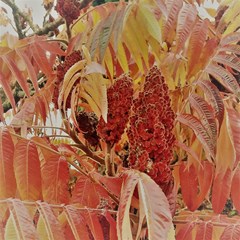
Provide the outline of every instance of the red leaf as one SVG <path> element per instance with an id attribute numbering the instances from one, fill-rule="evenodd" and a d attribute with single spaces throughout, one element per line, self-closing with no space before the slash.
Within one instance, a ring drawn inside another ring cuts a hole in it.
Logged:
<path id="1" fill-rule="evenodd" d="M 88 225 L 95 240 L 104 240 L 103 232 L 102 227 L 99 221 L 98 214 L 94 212 L 89 211 L 85 211 L 87 212 L 84 212 L 84 216 L 87 224 Z"/>
<path id="2" fill-rule="evenodd" d="M 80 210 L 74 207 L 74 206 L 69 205 L 64 207 L 65 208 L 64 211 L 66 215 L 69 225 L 76 240 L 77 239 L 89 239 L 88 235 L 89 237 L 88 231 L 86 227 L 86 222 Z"/>
<path id="3" fill-rule="evenodd" d="M 240 170 L 238 166 L 233 176 L 231 188 L 231 197 L 234 205 L 239 212 L 240 212 L 240 186 L 239 188 L 240 184 Z"/>
<path id="4" fill-rule="evenodd" d="M 114 219 L 108 211 L 106 211 L 104 215 L 109 223 L 110 225 L 110 240 L 118 240 L 117 233 L 117 228 L 115 219 Z"/>
<path id="5" fill-rule="evenodd" d="M 240 234 L 240 225 L 238 224 L 234 224 L 227 226 L 224 230 L 224 231 L 221 236 L 220 240 L 239 240 Z"/>
<path id="6" fill-rule="evenodd" d="M 54 155 L 47 155 L 45 159 L 45 161 L 42 165 L 41 169 L 42 177 L 42 185 L 43 199 L 49 203 L 58 204 L 63 203 L 67 204 L 69 201 L 69 194 L 68 187 L 69 175 L 68 164 L 65 158 L 56 154 Z"/>
<path id="7" fill-rule="evenodd" d="M 92 172 L 94 173 L 91 173 L 91 176 L 105 186 L 109 191 L 115 195 L 115 196 L 120 197 L 121 190 L 123 179 L 120 177 L 113 177 L 103 176 L 100 174 L 96 172 Z"/>
<path id="8" fill-rule="evenodd" d="M 41 150 L 43 158 L 41 162 L 42 189 L 43 197 L 44 201 L 54 204 L 59 204 L 65 203 L 66 205 L 69 201 L 69 193 L 68 189 L 69 173 L 68 163 L 64 157 L 57 153 L 55 149 L 45 141 L 43 139 L 34 137 L 34 141 L 46 147 L 39 147 Z"/>
<path id="9" fill-rule="evenodd" d="M 64 236 L 63 231 L 59 222 L 58 221 L 49 205 L 47 203 L 38 201 L 37 203 L 38 205 L 38 210 L 40 214 L 40 215 L 37 226 L 38 234 L 39 232 L 40 239 L 44 239 L 55 240 L 55 239 L 60 240 L 65 240 Z"/>
<path id="10" fill-rule="evenodd" d="M 182 163 L 179 170 L 181 187 L 182 191 L 182 194 L 184 201 L 189 209 L 192 211 L 196 210 L 199 206 L 201 202 L 198 202 L 197 196 L 198 194 L 198 186 L 197 173 L 195 168 L 193 164 L 189 167 L 186 166 L 186 164 Z"/>
<path id="11" fill-rule="evenodd" d="M 41 199 L 42 197 L 41 180 L 40 163 L 36 146 L 33 142 L 23 139 L 17 142 L 15 147 L 14 160 L 14 167 L 18 190 L 21 200 L 31 200 L 35 201 Z"/>
<path id="12" fill-rule="evenodd" d="M 196 222 L 188 222 L 188 223 L 183 225 L 179 230 L 176 235 L 176 240 L 190 240 L 194 239 L 192 237 L 192 231 L 195 226 Z"/>
<path id="13" fill-rule="evenodd" d="M 210 222 L 201 222 L 197 227 L 196 236 L 196 240 L 212 240 L 213 226 L 214 225 Z"/>
<path id="14" fill-rule="evenodd" d="M 13 164 L 14 150 L 14 145 L 11 136 L 9 132 L 6 128 L 0 128 L 0 198 L 4 198 L 15 197 L 16 187 L 16 182 L 14 174 Z"/>
<path id="15" fill-rule="evenodd" d="M 78 178 L 78 179 L 73 191 L 72 194 L 71 202 L 80 204 L 82 206 L 86 206 L 92 208 L 97 208 L 100 203 L 102 198 L 107 200 L 108 198 L 110 201 L 107 191 L 100 185 L 91 181 L 90 179 L 82 175 Z M 108 205 L 111 202 L 109 201 Z M 91 191 L 88 190 L 92 189 L 91 190 Z"/>
<path id="16" fill-rule="evenodd" d="M 198 199 L 199 197 L 199 202 L 202 202 L 208 193 L 212 185 L 212 182 L 214 174 L 214 165 L 207 161 L 205 161 L 202 163 L 203 167 L 199 166 L 198 173 L 197 172 L 199 184 L 199 192 Z"/>
<path id="17" fill-rule="evenodd" d="M 215 177 L 213 181 L 212 194 L 212 205 L 214 212 L 220 214 L 224 208 L 226 202 L 229 197 L 231 188 L 231 184 L 232 172 L 229 168 L 224 172 L 222 172 L 216 173 Z"/>

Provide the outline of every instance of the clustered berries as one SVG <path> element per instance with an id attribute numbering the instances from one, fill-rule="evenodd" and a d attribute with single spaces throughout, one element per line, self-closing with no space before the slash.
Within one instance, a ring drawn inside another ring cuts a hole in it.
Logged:
<path id="1" fill-rule="evenodd" d="M 66 56 L 64 62 L 59 64 L 57 67 L 57 78 L 55 82 L 55 86 L 53 94 L 53 102 L 55 106 L 55 108 L 59 108 L 58 104 L 58 100 L 60 89 L 61 89 L 64 78 L 65 75 L 69 68 L 77 62 L 83 59 L 82 58 L 80 51 L 75 51 L 70 54 L 71 55 Z M 68 98 L 67 99 L 66 107 L 69 108 L 70 108 L 70 104 L 71 100 L 70 94 Z"/>
<path id="2" fill-rule="evenodd" d="M 78 123 L 79 128 L 82 132 L 84 137 L 91 146 L 97 146 L 99 142 L 99 138 L 96 130 L 98 122 L 98 119 L 95 113 L 91 112 L 80 111 L 76 116 L 76 119 Z"/>
<path id="3" fill-rule="evenodd" d="M 128 131 L 128 136 L 130 145 L 129 164 L 131 167 L 147 173 L 162 189 L 166 195 L 172 190 L 173 179 L 169 165 L 173 157 L 172 150 L 175 138 L 172 132 L 175 115 L 171 108 L 168 88 L 160 71 L 155 65 L 150 70 L 145 79 L 144 91 L 140 93 L 138 98 L 133 101 L 132 115 L 130 118 L 130 127 Z"/>
<path id="4" fill-rule="evenodd" d="M 132 103 L 133 96 L 132 79 L 125 75 L 121 75 L 115 82 L 107 91 L 108 107 L 107 124 L 101 116 L 97 129 L 98 134 L 104 141 L 112 146 L 120 140 L 129 119 L 129 116 Z"/>
<path id="5" fill-rule="evenodd" d="M 58 0 L 55 8 L 58 13 L 65 19 L 68 25 L 72 23 L 73 21 L 79 17 L 80 13 L 80 1 L 76 0 Z"/>

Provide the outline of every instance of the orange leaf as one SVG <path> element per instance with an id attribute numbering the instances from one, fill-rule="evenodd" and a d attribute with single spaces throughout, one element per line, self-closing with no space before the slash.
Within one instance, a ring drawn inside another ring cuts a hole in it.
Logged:
<path id="1" fill-rule="evenodd" d="M 14 167 L 18 190 L 21 200 L 31 200 L 35 201 L 41 199 L 42 197 L 41 180 L 40 163 L 36 146 L 33 142 L 23 139 L 19 140 L 15 147 L 14 160 Z"/>
<path id="2" fill-rule="evenodd" d="M 13 163 L 14 149 L 14 145 L 11 136 L 9 132 L 6 128 L 0 128 L 0 198 L 4 198 L 15 197 L 16 187 L 16 182 L 14 174 Z"/>

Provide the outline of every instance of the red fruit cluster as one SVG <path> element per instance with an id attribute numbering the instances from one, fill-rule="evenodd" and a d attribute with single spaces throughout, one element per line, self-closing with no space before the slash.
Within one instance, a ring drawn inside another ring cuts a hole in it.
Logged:
<path id="1" fill-rule="evenodd" d="M 58 103 L 58 99 L 60 90 L 62 86 L 62 83 L 64 79 L 64 77 L 69 68 L 77 62 L 83 59 L 82 58 L 80 51 L 75 51 L 70 54 L 71 55 L 66 56 L 64 61 L 58 65 L 56 69 L 57 73 L 57 78 L 55 82 L 55 86 L 53 96 L 53 102 L 55 106 L 55 108 L 59 109 Z M 67 108 L 71 108 L 70 107 L 71 98 L 69 94 L 66 105 Z"/>
<path id="2" fill-rule="evenodd" d="M 167 194 L 170 190 L 173 181 L 169 165 L 173 157 L 172 150 L 175 138 L 172 132 L 175 115 L 171 108 L 171 102 L 169 96 L 168 88 L 160 71 L 155 65 L 150 70 L 145 79 L 144 91 L 140 93 L 138 98 L 133 101 L 133 113 L 130 119 L 130 126 L 128 133 L 130 147 L 129 162 L 130 166 L 141 171 L 148 173 L 163 190 Z"/>
<path id="3" fill-rule="evenodd" d="M 55 9 L 66 21 L 68 25 L 72 23 L 73 21 L 79 17 L 80 13 L 80 1 L 76 0 L 58 0 L 56 5 Z"/>
<path id="4" fill-rule="evenodd" d="M 132 79 L 126 75 L 121 75 L 115 82 L 107 91 L 108 107 L 107 124 L 102 117 L 100 118 L 97 130 L 98 134 L 104 141 L 112 146 L 119 141 L 123 133 L 129 118 L 130 111 L 132 103 L 133 97 Z"/>
<path id="5" fill-rule="evenodd" d="M 96 127 L 97 129 L 98 119 L 94 112 L 87 112 L 81 111 L 76 115 L 76 119 L 78 123 L 79 128 L 82 132 L 84 137 L 90 145 L 95 146 L 97 146 L 99 142 L 99 138 L 97 134 Z"/>

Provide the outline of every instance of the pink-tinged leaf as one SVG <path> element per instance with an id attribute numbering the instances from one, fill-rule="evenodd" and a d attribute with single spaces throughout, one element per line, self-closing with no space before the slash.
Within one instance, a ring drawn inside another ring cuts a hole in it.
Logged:
<path id="1" fill-rule="evenodd" d="M 233 109 L 227 108 L 229 123 L 231 131 L 231 138 L 233 142 L 233 145 L 235 149 L 236 153 L 236 159 L 235 166 L 240 160 L 240 125 L 240 113 L 236 111 Z"/>
<path id="2" fill-rule="evenodd" d="M 180 225 L 180 229 L 178 231 L 176 235 L 176 240 L 193 240 L 192 234 L 193 235 L 192 231 L 196 224 L 196 222 L 189 222 L 186 224 Z"/>
<path id="3" fill-rule="evenodd" d="M 9 207 L 10 211 L 10 215 L 6 224 L 5 231 L 5 235 L 4 239 L 20 239 L 31 240 L 35 240 L 39 239 L 31 217 L 30 216 L 26 208 L 23 203 L 19 200 L 15 199 L 9 199 L 8 202 Z"/>
<path id="4" fill-rule="evenodd" d="M 227 65 L 228 66 L 236 70 L 236 71 L 240 72 L 240 59 L 237 57 L 233 55 L 220 53 L 221 54 L 219 54 L 213 58 L 213 60 L 221 64 Z"/>
<path id="5" fill-rule="evenodd" d="M 231 188 L 232 172 L 230 169 L 228 169 L 224 172 L 222 172 L 216 173 L 215 177 L 213 181 L 212 194 L 212 206 L 215 213 L 220 214 L 223 210 L 226 202 L 229 197 Z"/>
<path id="6" fill-rule="evenodd" d="M 234 173 L 231 186 L 231 197 L 234 205 L 239 212 L 240 210 L 240 190 L 239 186 L 240 182 L 240 170 L 238 166 Z"/>
<path id="7" fill-rule="evenodd" d="M 240 238 L 240 225 L 238 224 L 232 224 L 228 226 L 224 229 L 224 230 L 220 238 L 220 240 L 239 240 Z"/>
<path id="8" fill-rule="evenodd" d="M 190 114 L 182 114 L 177 116 L 177 120 L 183 124 L 191 128 L 194 132 L 197 137 L 202 144 L 204 148 L 207 155 L 210 154 L 211 158 L 215 158 L 215 153 L 216 151 L 215 147 L 215 143 L 211 138 L 208 133 L 206 129 L 200 121 L 194 116 Z"/>
<path id="9" fill-rule="evenodd" d="M 80 175 L 73 190 L 71 200 L 72 203 L 80 204 L 82 206 L 86 206 L 92 208 L 97 208 L 100 203 L 101 203 L 101 199 L 103 199 L 110 200 L 107 191 L 100 185 L 91 181 L 90 179 L 82 175 Z M 92 189 L 91 190 L 91 191 L 88 190 Z"/>
<path id="10" fill-rule="evenodd" d="M 201 164 L 200 161 L 201 160 L 197 154 L 196 151 L 195 151 L 191 148 L 189 147 L 185 144 L 179 141 L 176 141 L 175 144 L 175 146 L 177 146 L 181 148 L 189 154 L 194 158 L 194 160 L 200 164 Z"/>
<path id="11" fill-rule="evenodd" d="M 110 228 L 109 232 L 110 230 L 109 236 L 110 234 L 110 239 L 108 240 L 118 240 L 117 233 L 117 228 L 116 221 L 107 210 L 104 215 L 109 223 L 110 224 Z"/>
<path id="12" fill-rule="evenodd" d="M 68 223 L 71 228 L 73 234 L 76 240 L 85 240 L 89 239 L 89 236 L 88 231 L 86 227 L 86 222 L 83 215 L 82 217 L 82 215 L 81 211 L 73 206 L 69 205 L 68 205 L 64 207 L 64 212 L 65 212 Z"/>
<path id="13" fill-rule="evenodd" d="M 197 112 L 199 116 L 200 119 L 202 119 L 203 126 L 206 128 L 208 134 L 211 138 L 213 142 L 216 142 L 218 133 L 217 130 L 217 125 L 213 111 L 213 108 L 208 104 L 206 100 L 203 99 L 203 98 L 196 94 L 191 94 L 189 97 L 189 101 L 192 106 Z"/>
<path id="14" fill-rule="evenodd" d="M 119 240 L 132 239 L 132 234 L 129 213 L 131 202 L 132 197 L 135 189 L 139 180 L 139 175 L 138 175 L 133 171 L 128 171 L 124 174 L 123 179 L 123 181 L 120 200 L 119 205 L 117 217 L 117 232 L 118 238 Z"/>
<path id="15" fill-rule="evenodd" d="M 84 216 L 87 224 L 94 238 L 94 239 L 99 240 L 104 240 L 104 237 L 102 227 L 99 221 L 99 218 L 97 213 L 96 212 L 92 212 L 89 210 L 85 212 L 84 211 Z"/>
<path id="16" fill-rule="evenodd" d="M 52 74 L 52 66 L 50 65 L 48 60 L 46 56 L 46 52 L 40 46 L 36 44 L 32 44 L 29 49 L 35 61 L 38 65 L 40 70 L 48 76 Z"/>
<path id="17" fill-rule="evenodd" d="M 195 240 L 212 240 L 213 226 L 214 225 L 210 222 L 201 222 L 197 227 L 196 236 Z"/>
<path id="18" fill-rule="evenodd" d="M 40 215 L 37 226 L 37 230 L 40 237 L 40 239 L 56 240 L 65 240 L 64 236 L 63 231 L 60 224 L 54 214 L 51 208 L 47 203 L 38 201 L 37 203 L 38 205 L 38 210 L 40 214 Z"/>
<path id="19" fill-rule="evenodd" d="M 15 127 L 30 126 L 32 125 L 33 119 L 35 112 L 35 106 L 34 102 L 33 102 L 29 99 L 27 99 L 21 108 L 21 109 L 13 118 L 11 122 L 11 125 Z"/>
<path id="20" fill-rule="evenodd" d="M 176 44 L 176 52 L 179 52 L 184 49 L 183 48 L 185 43 L 188 38 L 191 31 L 194 25 L 197 15 L 197 11 L 195 6 L 191 4 L 184 4 L 182 8 L 179 13 L 178 17 L 177 26 L 176 33 L 177 31 Z"/>
<path id="21" fill-rule="evenodd" d="M 203 80 L 198 82 L 197 84 L 201 87 L 212 105 L 214 109 L 215 116 L 217 117 L 219 124 L 219 129 L 220 129 L 224 116 L 224 107 L 222 99 L 220 95 L 219 91 L 216 86 L 209 81 L 205 80 Z"/>
<path id="22" fill-rule="evenodd" d="M 181 8 L 182 8 L 183 2 L 184 1 L 179 1 L 171 0 L 166 2 L 168 13 L 167 19 L 165 25 L 164 24 L 164 29 L 163 33 L 164 39 L 168 38 L 168 33 L 175 27 L 177 20 L 178 15 Z"/>
<path id="23" fill-rule="evenodd" d="M 233 53 L 237 55 L 240 55 L 240 46 L 238 45 L 227 45 L 223 47 L 222 46 L 221 51 L 225 52 L 229 52 Z"/>
<path id="24" fill-rule="evenodd" d="M 9 132 L 6 128 L 1 127 L 0 130 L 0 198 L 4 198 L 15 197 L 16 189 L 16 182 L 15 178 L 13 165 L 14 149 L 14 145 L 11 136 Z"/>
<path id="25" fill-rule="evenodd" d="M 3 58 L 3 59 L 8 66 L 14 76 L 18 82 L 21 87 L 28 97 L 30 96 L 30 90 L 27 81 L 24 77 L 21 70 L 18 67 L 14 61 L 14 60 L 13 56 L 7 55 L 1 57 Z"/>
<path id="26" fill-rule="evenodd" d="M 222 38 L 220 44 L 222 45 L 220 46 L 225 46 L 232 43 L 238 43 L 236 42 L 240 41 L 240 32 L 234 32 L 232 33 L 231 33 L 227 35 Z"/>
<path id="27" fill-rule="evenodd" d="M 15 110 L 16 106 L 12 91 L 9 81 L 6 81 L 6 77 L 0 72 L 0 83 L 3 89 L 11 104 L 15 112 Z"/>
<path id="28" fill-rule="evenodd" d="M 31 60 L 27 52 L 27 50 L 24 51 L 24 49 L 16 49 L 16 52 L 18 55 L 24 62 L 26 64 L 28 75 L 32 82 L 35 90 L 38 91 L 38 83 L 37 74 L 32 63 L 31 64 Z"/>
<path id="29" fill-rule="evenodd" d="M 42 198 L 41 180 L 40 161 L 38 155 L 37 149 L 34 143 L 28 140 L 23 139 L 19 140 L 15 147 L 14 158 L 14 168 L 15 174 L 18 190 L 21 200 L 30 200 L 34 201 L 38 200 Z"/>
<path id="30" fill-rule="evenodd" d="M 197 197 L 198 195 L 198 185 L 197 172 L 193 164 L 190 167 L 186 166 L 186 164 L 182 163 L 180 166 L 179 173 L 183 199 L 189 209 L 189 210 L 194 211 L 198 208 L 201 203 L 202 202 L 199 202 Z"/>
<path id="31" fill-rule="evenodd" d="M 196 64 L 199 60 L 200 55 L 205 43 L 207 37 L 208 25 L 208 21 L 206 20 L 201 21 L 199 20 L 195 25 L 192 31 L 189 41 L 188 50 L 189 68 L 189 73 L 190 75 L 192 71 L 196 65 Z"/>
<path id="32" fill-rule="evenodd" d="M 167 8 L 164 1 L 162 0 L 157 0 L 155 1 L 160 11 L 161 11 L 165 18 L 166 18 L 168 13 L 167 12 Z"/>
<path id="33" fill-rule="evenodd" d="M 240 98 L 240 88 L 238 83 L 235 77 L 231 73 L 221 66 L 217 64 L 210 64 L 209 67 L 207 67 L 206 71 L 215 78 L 225 87 L 230 91 L 239 96 Z"/>
<path id="34" fill-rule="evenodd" d="M 146 218 L 148 231 L 148 240 L 163 239 L 167 239 L 168 232 L 171 226 L 172 220 L 169 204 L 167 199 L 165 195 L 160 188 L 149 176 L 144 173 L 139 173 L 140 176 L 138 184 L 138 190 L 140 205 L 141 206 L 140 211 L 143 211 Z"/>

